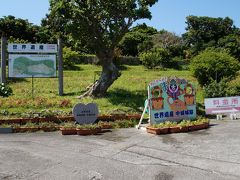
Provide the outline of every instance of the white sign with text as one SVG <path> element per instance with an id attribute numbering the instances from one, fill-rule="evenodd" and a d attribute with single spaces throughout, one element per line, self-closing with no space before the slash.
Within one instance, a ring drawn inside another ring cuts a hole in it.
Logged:
<path id="1" fill-rule="evenodd" d="M 11 53 L 20 53 L 24 52 L 29 53 L 57 53 L 57 44 L 21 44 L 15 43 L 11 43 L 9 44 L 8 45 L 8 52 Z"/>
<path id="2" fill-rule="evenodd" d="M 206 98 L 204 101 L 205 106 L 206 114 L 219 114 L 232 113 L 236 113 L 240 112 L 240 96 L 236 96 L 234 97 L 230 97 L 212 98 Z"/>

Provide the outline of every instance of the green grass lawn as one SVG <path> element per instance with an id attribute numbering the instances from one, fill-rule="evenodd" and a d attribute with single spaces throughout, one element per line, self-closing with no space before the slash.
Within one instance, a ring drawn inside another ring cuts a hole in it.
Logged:
<path id="1" fill-rule="evenodd" d="M 58 96 L 58 78 L 38 78 L 34 79 L 34 100 L 32 97 L 32 79 L 18 79 L 9 81 L 9 84 L 13 90 L 14 95 L 7 98 L 0 98 L 0 111 L 2 115 L 7 111 L 14 115 L 16 113 L 25 113 L 31 111 L 38 112 L 44 109 L 59 110 L 70 113 L 75 103 L 87 103 L 92 102 L 97 103 L 101 114 L 109 113 L 116 110 L 123 111 L 127 113 L 131 113 L 140 112 L 144 105 L 144 102 L 147 97 L 147 85 L 154 80 L 164 76 L 174 76 L 184 78 L 194 83 L 194 85 L 197 90 L 197 102 L 202 103 L 203 99 L 202 91 L 195 78 L 191 75 L 190 71 L 186 71 L 168 70 L 164 71 L 158 70 L 150 70 L 146 69 L 142 66 L 122 66 L 122 74 L 120 78 L 114 82 L 114 83 L 110 88 L 106 97 L 97 99 L 89 98 L 80 99 L 75 98 L 84 92 L 87 86 L 94 82 L 94 71 L 101 71 L 101 67 L 93 65 L 80 65 L 78 71 L 64 71 L 64 96 Z"/>

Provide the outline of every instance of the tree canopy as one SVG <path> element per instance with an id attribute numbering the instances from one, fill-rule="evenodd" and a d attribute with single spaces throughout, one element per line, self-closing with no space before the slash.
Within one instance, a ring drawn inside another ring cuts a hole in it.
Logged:
<path id="1" fill-rule="evenodd" d="M 151 18 L 151 14 L 149 10 L 150 5 L 151 6 L 158 1 L 156 0 L 120 0 L 116 1 L 108 0 L 90 0 L 86 1 L 72 0 L 50 0 L 50 11 L 49 18 L 56 30 L 59 34 L 66 33 L 70 33 L 73 38 L 76 39 L 84 38 L 86 43 L 94 50 L 102 66 L 102 73 L 100 78 L 94 85 L 89 94 L 96 96 L 101 96 L 105 94 L 107 90 L 111 85 L 120 75 L 119 71 L 113 63 L 114 51 L 119 42 L 132 25 L 134 21 L 144 18 Z"/>
<path id="2" fill-rule="evenodd" d="M 223 18 L 217 18 L 207 17 L 189 16 L 185 19 L 187 20 L 186 22 L 187 26 L 186 28 L 186 32 L 183 36 L 186 43 L 190 48 L 190 51 L 191 49 L 193 55 L 195 55 L 199 52 L 207 48 L 208 47 L 216 47 L 220 38 L 227 36 L 234 33 L 235 29 L 236 29 L 234 25 L 233 26 L 233 22 L 229 17 Z"/>

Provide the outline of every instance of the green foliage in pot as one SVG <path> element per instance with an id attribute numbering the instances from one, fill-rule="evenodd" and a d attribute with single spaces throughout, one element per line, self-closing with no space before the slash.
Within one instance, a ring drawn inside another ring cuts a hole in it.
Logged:
<path id="1" fill-rule="evenodd" d="M 61 126 L 62 129 L 76 129 L 76 124 L 72 123 L 63 123 Z"/>
<path id="2" fill-rule="evenodd" d="M 75 127 L 78 129 L 89 129 L 90 130 L 94 129 L 98 129 L 101 127 L 97 124 L 86 124 L 80 125 L 80 124 Z"/>

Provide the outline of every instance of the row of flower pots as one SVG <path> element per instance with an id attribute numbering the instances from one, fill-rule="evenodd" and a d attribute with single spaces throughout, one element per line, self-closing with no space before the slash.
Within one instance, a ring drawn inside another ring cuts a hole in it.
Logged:
<path id="1" fill-rule="evenodd" d="M 27 118 L 21 118 L 7 119 L 1 120 L 0 118 L 0 124 L 24 124 L 28 122 L 36 123 L 47 122 L 53 122 L 57 123 L 64 122 L 68 122 L 75 121 L 73 116 L 69 116 L 61 117 L 55 116 L 57 117 L 45 117 Z M 101 115 L 96 118 L 100 121 L 116 120 L 129 119 L 140 119 L 141 115 L 137 114 L 129 115 L 119 114 L 115 114 L 117 115 Z"/>
<path id="2" fill-rule="evenodd" d="M 205 129 L 209 128 L 209 121 L 207 120 L 203 120 L 199 121 L 185 121 L 185 122 L 181 124 L 182 123 L 171 125 L 171 123 L 163 123 L 159 125 L 149 126 L 146 127 L 147 132 L 153 134 L 159 135 L 161 134 L 176 133 L 180 133 Z"/>
<path id="3" fill-rule="evenodd" d="M 63 136 L 64 135 L 95 135 L 101 132 L 101 128 L 99 126 L 98 128 L 92 129 L 88 129 L 80 128 L 70 129 L 60 128 L 60 130 Z"/>

